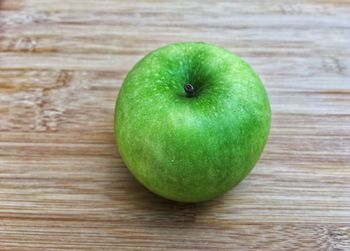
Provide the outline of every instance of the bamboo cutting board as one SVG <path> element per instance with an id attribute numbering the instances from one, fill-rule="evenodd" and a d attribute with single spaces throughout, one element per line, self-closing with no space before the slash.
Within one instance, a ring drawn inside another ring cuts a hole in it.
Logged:
<path id="1" fill-rule="evenodd" d="M 0 6 L 0 250 L 271 250 L 350 250 L 350 1 L 341 0 L 279 1 L 138 1 L 88 0 L 84 1 L 62 0 L 1 0 Z M 271 134 L 263 155 L 252 173 L 236 188 L 217 200 L 199 204 L 179 204 L 162 199 L 149 192 L 135 181 L 124 166 L 115 148 L 113 132 L 113 116 L 115 99 L 122 81 L 128 70 L 146 53 L 167 43 L 188 40 L 211 42 L 225 47 L 241 56 L 253 66 L 263 79 L 271 101 L 273 118 Z"/>

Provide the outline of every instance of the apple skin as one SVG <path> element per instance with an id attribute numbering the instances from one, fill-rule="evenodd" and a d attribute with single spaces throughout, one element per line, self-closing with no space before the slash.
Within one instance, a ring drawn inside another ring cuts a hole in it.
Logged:
<path id="1" fill-rule="evenodd" d="M 262 83 L 258 76 L 247 63 L 224 48 L 201 42 L 181 42 L 167 45 L 148 54 L 131 69 L 123 83 L 117 99 L 115 111 L 115 135 L 119 152 L 127 167 L 137 180 L 154 193 L 166 198 L 181 202 L 197 202 L 206 201 L 217 197 L 230 190 L 247 176 L 258 160 L 268 139 L 271 121 L 271 113 L 269 101 Z M 189 96 L 184 89 L 184 85 L 190 83 L 193 87 L 195 95 Z"/>

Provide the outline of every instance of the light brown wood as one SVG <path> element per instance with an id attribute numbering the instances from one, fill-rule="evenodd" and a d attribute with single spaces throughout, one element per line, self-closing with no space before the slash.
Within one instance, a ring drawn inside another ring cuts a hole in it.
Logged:
<path id="1" fill-rule="evenodd" d="M 309 1 L 176 1 L 50 0 L 1 0 L 0 8 L 0 250 L 224 250 L 350 250 L 350 1 L 313 0 Z M 272 106 L 273 120 L 271 135 L 263 155 L 252 173 L 236 188 L 219 199 L 206 203 L 189 205 L 170 202 L 151 194 L 134 180 L 125 167 L 116 151 L 113 134 L 113 116 L 115 99 L 123 78 L 131 67 L 147 52 L 167 43 L 187 40 L 212 42 L 225 47 L 241 56 L 253 66 L 265 82 Z"/>

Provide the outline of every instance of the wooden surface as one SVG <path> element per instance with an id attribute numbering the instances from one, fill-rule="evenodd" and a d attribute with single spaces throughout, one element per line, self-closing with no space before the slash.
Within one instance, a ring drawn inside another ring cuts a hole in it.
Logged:
<path id="1" fill-rule="evenodd" d="M 90 0 L 86 1 L 60 0 L 2 0 L 0 19 L 0 250 L 184 250 L 350 250 L 350 1 L 254 1 L 136 1 Z M 253 66 L 265 82 L 272 106 L 273 121 L 270 139 L 262 157 L 253 171 L 238 187 L 217 200 L 200 204 L 179 204 L 162 199 L 150 193 L 135 181 L 125 167 L 116 151 L 113 134 L 113 115 L 115 98 L 122 81 L 130 67 L 149 51 L 170 42 L 190 40 L 212 42 L 225 47 L 241 56 Z"/>

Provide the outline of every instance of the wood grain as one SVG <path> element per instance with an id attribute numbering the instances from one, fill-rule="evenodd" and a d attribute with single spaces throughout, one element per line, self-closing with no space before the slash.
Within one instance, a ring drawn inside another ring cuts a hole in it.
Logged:
<path id="1" fill-rule="evenodd" d="M 350 2 L 345 0 L 275 1 L 140 1 L 2 0 L 0 8 L 0 250 L 266 250 L 350 250 Z M 273 121 L 270 139 L 263 155 L 252 173 L 236 188 L 217 200 L 199 204 L 180 204 L 164 200 L 147 191 L 131 177 L 117 153 L 113 138 L 113 115 L 115 99 L 122 81 L 128 71 L 145 53 L 167 43 L 188 40 L 212 42 L 225 47 L 241 56 L 255 68 L 265 83 L 272 105 Z"/>

